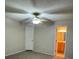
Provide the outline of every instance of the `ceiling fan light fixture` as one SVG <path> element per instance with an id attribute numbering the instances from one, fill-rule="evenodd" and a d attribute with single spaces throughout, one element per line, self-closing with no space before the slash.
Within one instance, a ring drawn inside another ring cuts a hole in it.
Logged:
<path id="1" fill-rule="evenodd" d="M 34 24 L 39 24 L 43 22 L 39 19 L 37 18 L 34 18 L 32 22 Z"/>

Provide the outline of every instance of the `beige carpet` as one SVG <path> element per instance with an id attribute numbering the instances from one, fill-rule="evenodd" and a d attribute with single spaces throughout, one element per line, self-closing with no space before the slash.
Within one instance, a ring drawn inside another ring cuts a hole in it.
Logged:
<path id="1" fill-rule="evenodd" d="M 12 55 L 5 57 L 5 59 L 63 59 L 63 58 L 56 57 L 55 57 L 48 55 L 44 54 L 31 51 L 26 51 L 22 52 Z M 64 58 L 64 59 L 71 59 L 69 58 Z"/>
<path id="2" fill-rule="evenodd" d="M 31 51 L 26 51 L 19 53 L 9 56 L 5 57 L 5 59 L 52 59 L 52 56 L 48 55 L 35 52 Z"/>

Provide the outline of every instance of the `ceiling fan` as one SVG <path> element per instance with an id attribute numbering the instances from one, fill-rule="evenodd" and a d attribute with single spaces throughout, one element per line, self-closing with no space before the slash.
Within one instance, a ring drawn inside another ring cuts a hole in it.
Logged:
<path id="1" fill-rule="evenodd" d="M 32 22 L 33 24 L 46 23 L 54 23 L 54 20 L 53 22 L 52 17 L 56 18 L 60 17 L 64 17 L 61 15 L 60 14 L 68 13 L 66 12 L 71 12 L 72 14 L 72 8 L 68 9 L 64 8 L 58 9 L 60 10 L 54 10 L 52 13 L 51 10 L 46 10 L 42 12 L 44 13 L 36 11 L 31 13 L 27 11 L 17 8 L 11 6 L 7 6 L 6 4 L 5 8 L 5 12 L 8 13 L 15 14 L 19 15 L 17 14 L 21 14 L 25 15 L 23 14 L 28 15 L 28 14 L 30 15 L 26 17 L 28 18 L 24 18 L 26 19 L 19 21 L 22 22 L 26 22 L 27 23 Z M 54 15 L 54 16 L 53 17 L 53 15 Z M 57 17 L 57 15 L 58 15 L 58 16 Z M 29 16 L 30 16 L 30 17 L 29 18 Z M 50 18 L 49 19 L 49 17 L 50 17 Z"/>

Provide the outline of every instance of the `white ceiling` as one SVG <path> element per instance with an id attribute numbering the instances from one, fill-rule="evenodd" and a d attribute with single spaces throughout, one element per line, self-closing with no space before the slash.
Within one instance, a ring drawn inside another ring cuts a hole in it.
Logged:
<path id="1" fill-rule="evenodd" d="M 73 0 L 6 0 L 6 6 L 9 6 L 21 9 L 27 11 L 25 12 L 30 12 L 31 13 L 37 11 L 43 14 L 41 15 L 39 16 L 41 17 L 46 17 L 53 20 L 57 20 L 55 19 L 59 20 L 63 18 L 64 19 L 72 19 L 72 12 L 73 4 Z M 6 16 L 16 20 L 22 20 L 29 17 L 33 17 L 28 15 L 30 14 L 24 14 L 10 13 L 6 12 Z M 64 10 L 65 8 L 65 13 L 55 13 L 58 11 L 63 12 L 63 8 Z M 69 12 L 66 13 L 67 10 Z M 52 12 L 53 12 L 53 13 L 52 14 Z M 48 15 L 48 13 L 49 13 L 49 14 Z"/>

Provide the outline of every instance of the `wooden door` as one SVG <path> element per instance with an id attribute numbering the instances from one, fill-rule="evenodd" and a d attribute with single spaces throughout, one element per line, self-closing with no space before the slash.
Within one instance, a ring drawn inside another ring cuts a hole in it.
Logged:
<path id="1" fill-rule="evenodd" d="M 66 43 L 65 38 L 65 33 L 66 31 L 65 30 L 67 29 L 66 26 L 57 26 L 56 31 L 57 29 L 56 36 L 56 46 L 55 55 L 60 57 L 64 57 L 65 51 L 65 47 Z"/>

